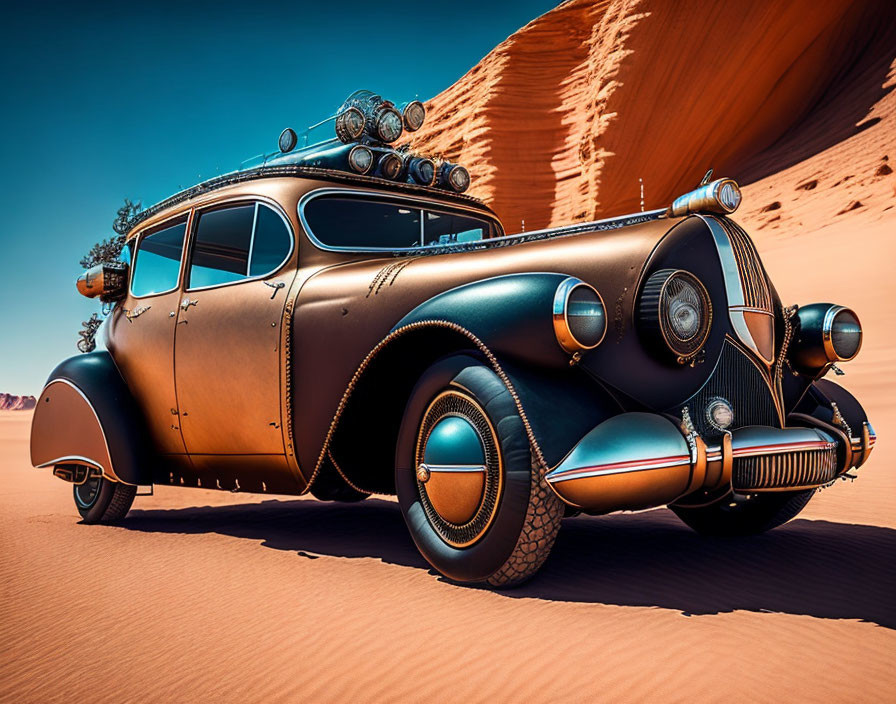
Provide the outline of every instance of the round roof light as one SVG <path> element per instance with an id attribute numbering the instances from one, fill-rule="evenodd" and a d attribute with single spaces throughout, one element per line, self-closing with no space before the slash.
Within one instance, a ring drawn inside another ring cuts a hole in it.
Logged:
<path id="1" fill-rule="evenodd" d="M 394 152 L 390 151 L 383 154 L 379 161 L 378 168 L 380 174 L 385 178 L 392 180 L 396 180 L 400 178 L 404 168 L 404 161 L 400 155 Z"/>
<path id="2" fill-rule="evenodd" d="M 435 165 L 432 159 L 422 157 L 411 157 L 408 162 L 408 172 L 414 182 L 419 184 L 428 186 L 432 185 L 435 178 Z"/>
<path id="3" fill-rule="evenodd" d="M 293 150 L 297 144 L 298 138 L 296 132 L 291 128 L 288 127 L 281 132 L 278 141 L 279 150 L 283 153 L 287 153 Z"/>
<path id="4" fill-rule="evenodd" d="M 401 135 L 403 131 L 403 126 L 401 114 L 396 109 L 386 106 L 377 111 L 374 126 L 375 134 L 376 138 L 386 143 L 391 143 L 398 139 Z"/>
<path id="5" fill-rule="evenodd" d="M 366 122 L 364 114 L 356 107 L 350 107 L 340 112 L 335 121 L 335 129 L 338 139 L 344 143 L 348 143 L 356 140 L 361 137 L 364 131 Z"/>
<path id="6" fill-rule="evenodd" d="M 373 152 L 367 147 L 362 145 L 356 145 L 349 151 L 348 160 L 350 167 L 356 172 L 362 174 L 366 174 L 372 169 L 374 162 Z"/>
<path id="7" fill-rule="evenodd" d="M 404 126 L 409 132 L 414 132 L 420 129 L 424 123 L 426 112 L 424 104 L 417 99 L 406 104 L 402 110 L 402 115 Z"/>

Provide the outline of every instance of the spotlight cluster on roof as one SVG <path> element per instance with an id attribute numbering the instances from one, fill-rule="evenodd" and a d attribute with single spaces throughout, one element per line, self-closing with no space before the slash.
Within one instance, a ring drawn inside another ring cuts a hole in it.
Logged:
<path id="1" fill-rule="evenodd" d="M 360 90 L 351 94 L 332 116 L 311 126 L 300 135 L 290 128 L 284 129 L 279 138 L 279 154 L 265 160 L 265 164 L 294 163 L 375 176 L 390 180 L 436 187 L 461 193 L 467 190 L 470 184 L 470 173 L 463 166 L 441 159 L 435 159 L 411 152 L 408 145 L 397 147 L 393 145 L 406 132 L 410 133 L 419 130 L 425 121 L 426 111 L 422 102 L 415 100 L 398 105 L 368 90 Z M 333 121 L 335 137 L 308 144 L 309 133 Z"/>

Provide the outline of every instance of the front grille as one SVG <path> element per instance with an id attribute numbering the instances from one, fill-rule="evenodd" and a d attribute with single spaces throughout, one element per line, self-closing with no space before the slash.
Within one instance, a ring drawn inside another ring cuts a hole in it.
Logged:
<path id="1" fill-rule="evenodd" d="M 803 488 L 823 485 L 833 480 L 836 476 L 837 468 L 836 447 L 820 449 L 751 457 L 735 458 L 732 473 L 732 485 L 736 491 L 751 491 L 778 488 Z"/>
<path id="2" fill-rule="evenodd" d="M 780 427 L 780 423 L 770 388 L 759 369 L 746 355 L 726 339 L 715 370 L 702 389 L 681 406 L 673 410 L 673 414 L 680 418 L 682 406 L 688 406 L 691 418 L 698 433 L 708 441 L 720 439 L 722 433 L 710 425 L 705 412 L 712 399 L 720 397 L 728 401 L 734 410 L 734 421 L 731 429 L 753 425 Z"/>
<path id="3" fill-rule="evenodd" d="M 727 234 L 737 262 L 746 306 L 760 309 L 772 313 L 773 305 L 771 291 L 757 250 L 752 240 L 742 228 L 734 222 L 726 218 L 719 218 Z"/>

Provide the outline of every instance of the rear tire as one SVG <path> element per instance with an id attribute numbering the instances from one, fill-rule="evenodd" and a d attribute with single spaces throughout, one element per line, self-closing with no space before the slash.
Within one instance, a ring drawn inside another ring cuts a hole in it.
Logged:
<path id="1" fill-rule="evenodd" d="M 485 583 L 493 587 L 517 586 L 537 572 L 551 551 L 566 506 L 547 485 L 531 451 L 529 438 L 513 397 L 502 379 L 489 367 L 470 356 L 454 356 L 434 364 L 419 380 L 407 405 L 400 430 L 396 456 L 396 491 L 401 509 L 416 546 L 431 565 L 448 578 L 461 583 Z M 447 419 L 460 425 L 440 436 L 438 449 L 444 459 L 433 467 L 472 466 L 462 455 L 476 454 L 475 444 L 452 444 L 452 437 L 459 438 L 457 428 L 465 429 L 467 439 L 479 436 L 481 456 L 482 495 L 469 488 L 470 475 L 442 469 L 446 474 L 433 474 L 421 481 L 417 470 L 439 426 Z M 434 494 L 434 476 L 442 483 L 441 495 Z"/>
<path id="2" fill-rule="evenodd" d="M 130 509 L 136 494 L 137 487 L 119 482 L 113 482 L 103 477 L 93 476 L 81 484 L 73 486 L 73 495 L 76 506 L 84 522 L 90 524 L 102 523 L 107 524 L 117 522 L 124 518 Z"/>
<path id="3" fill-rule="evenodd" d="M 670 506 L 673 511 L 683 522 L 701 535 L 723 537 L 732 537 L 757 535 L 780 526 L 797 516 L 813 496 L 816 490 L 810 489 L 805 491 L 756 494 L 747 499 L 733 500 L 729 497 L 709 506 L 694 508 Z"/>

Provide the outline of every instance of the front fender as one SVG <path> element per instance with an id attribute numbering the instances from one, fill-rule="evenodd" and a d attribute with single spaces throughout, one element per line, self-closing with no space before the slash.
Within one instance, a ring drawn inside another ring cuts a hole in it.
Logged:
<path id="1" fill-rule="evenodd" d="M 553 367 L 568 367 L 569 357 L 559 345 L 553 329 L 553 299 L 558 285 L 569 276 L 557 273 L 536 272 L 498 276 L 463 285 L 435 296 L 419 305 L 396 324 L 393 330 L 424 321 L 444 321 L 456 324 L 473 334 L 498 356 Z"/>
<path id="2" fill-rule="evenodd" d="M 152 484 L 152 480 L 141 420 L 132 396 L 108 352 L 102 351 L 68 358 L 53 370 L 39 398 L 32 422 L 31 435 L 31 460 L 34 467 L 50 467 L 60 464 L 77 464 L 95 467 L 111 480 L 136 485 Z"/>

